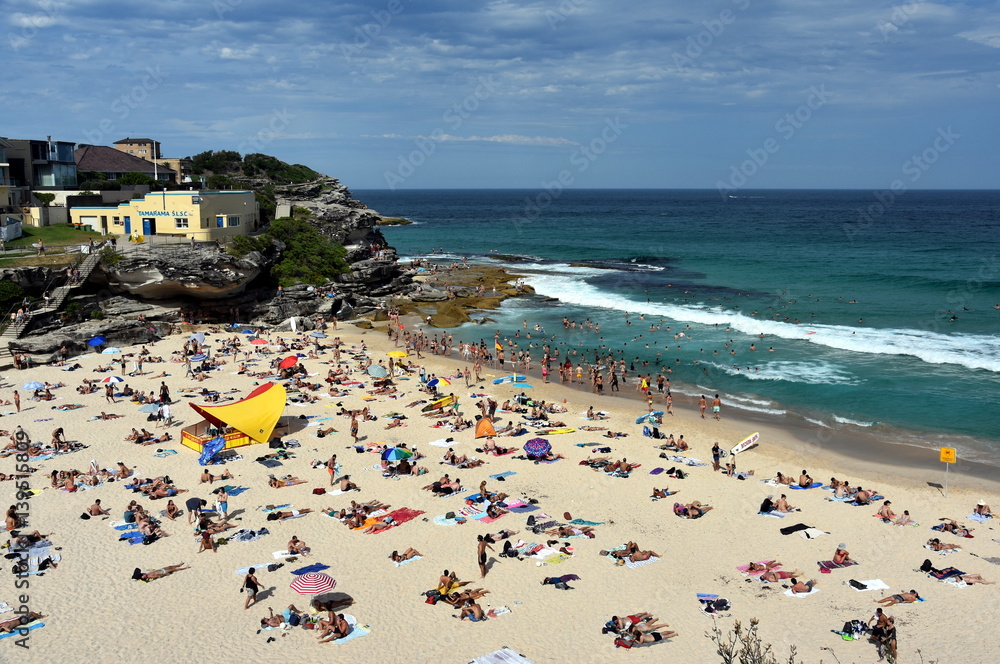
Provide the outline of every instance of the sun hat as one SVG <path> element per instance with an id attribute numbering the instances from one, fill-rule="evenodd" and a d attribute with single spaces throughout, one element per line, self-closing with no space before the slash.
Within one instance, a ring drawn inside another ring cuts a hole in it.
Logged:
<path id="1" fill-rule="evenodd" d="M 839 544 L 838 545 L 838 549 L 842 550 L 846 548 L 846 544 L 845 543 L 841 543 Z"/>
<path id="2" fill-rule="evenodd" d="M 986 505 L 986 501 L 984 500 L 980 500 L 977 504 L 977 506 L 984 506 Z"/>

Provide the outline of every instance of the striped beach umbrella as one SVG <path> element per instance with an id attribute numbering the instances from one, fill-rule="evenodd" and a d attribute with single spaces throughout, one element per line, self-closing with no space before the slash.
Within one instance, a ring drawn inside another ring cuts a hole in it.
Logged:
<path id="1" fill-rule="evenodd" d="M 290 584 L 290 588 L 299 594 L 308 595 L 317 595 L 322 593 L 331 591 L 335 588 L 337 583 L 335 579 L 326 574 L 319 572 L 311 572 L 299 576 Z"/>
<path id="2" fill-rule="evenodd" d="M 118 376 L 108 376 L 100 381 L 101 383 L 108 384 L 121 383 L 125 382 L 123 378 Z"/>

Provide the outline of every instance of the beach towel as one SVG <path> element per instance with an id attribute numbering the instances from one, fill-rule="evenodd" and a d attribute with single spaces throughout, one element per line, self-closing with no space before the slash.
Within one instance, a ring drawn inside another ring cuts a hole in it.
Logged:
<path id="1" fill-rule="evenodd" d="M 975 513 L 973 513 L 969 515 L 968 514 L 967 518 L 981 523 L 984 523 L 990 520 L 993 517 L 980 515 Z"/>
<path id="2" fill-rule="evenodd" d="M 356 625 L 346 636 L 335 640 L 332 642 L 338 644 L 343 644 L 360 637 L 370 634 L 370 630 Z"/>
<path id="3" fill-rule="evenodd" d="M 397 526 L 412 520 L 425 513 L 424 511 L 416 510 L 405 507 L 403 507 L 388 513 L 388 516 L 393 518 Z"/>
<path id="4" fill-rule="evenodd" d="M 515 507 L 508 507 L 509 510 L 516 513 L 524 513 L 536 511 L 539 509 L 537 505 L 523 503 Z"/>
<path id="5" fill-rule="evenodd" d="M 822 486 L 822 482 L 815 482 L 810 485 L 806 487 L 802 487 L 797 485 L 791 485 L 787 488 L 794 490 L 805 490 L 818 488 Z"/>
<path id="6" fill-rule="evenodd" d="M 757 576 L 761 575 L 768 570 L 764 569 L 751 572 L 749 563 L 745 565 L 737 566 L 736 569 L 746 576 Z M 765 560 L 755 562 L 760 565 L 765 565 L 771 561 Z M 774 570 L 781 569 L 781 565 L 777 565 L 772 568 Z"/>
<path id="7" fill-rule="evenodd" d="M 872 579 L 858 582 L 866 587 L 862 588 L 858 588 L 848 583 L 848 585 L 857 592 L 866 592 L 876 590 L 887 590 L 891 588 L 880 579 Z"/>
<path id="8" fill-rule="evenodd" d="M 546 564 L 551 565 L 560 564 L 573 557 L 559 551 L 556 555 L 549 558 L 544 558 L 543 561 Z"/>
<path id="9" fill-rule="evenodd" d="M 765 516 L 775 518 L 783 518 L 788 514 L 772 510 L 771 512 L 759 512 L 759 514 Z"/>
<path id="10" fill-rule="evenodd" d="M 35 622 L 20 626 L 17 630 L 0 634 L 0 639 L 4 639 L 13 636 L 20 636 L 22 631 L 31 631 L 45 626 L 45 623 L 36 621 Z"/>
<path id="11" fill-rule="evenodd" d="M 845 568 L 859 564 L 855 561 L 848 561 L 844 563 L 837 563 L 831 560 L 825 561 L 818 561 L 819 569 L 827 569 L 831 570 Z"/>
<path id="12" fill-rule="evenodd" d="M 286 551 L 276 551 L 271 555 L 277 560 L 285 559 L 292 557 L 297 557 L 299 554 Z"/>
<path id="13" fill-rule="evenodd" d="M 229 496 L 237 496 L 250 489 L 247 487 L 241 487 L 226 485 L 224 488 L 226 492 Z"/>
<path id="14" fill-rule="evenodd" d="M 939 532 L 944 532 L 944 524 L 937 524 L 939 525 L 931 526 L 931 530 Z M 975 537 L 970 534 L 965 536 L 958 536 L 963 537 L 971 539 Z"/>
<path id="15" fill-rule="evenodd" d="M 165 458 L 177 454 L 177 451 L 173 450 L 163 450 L 162 452 L 154 453 L 153 455 L 154 457 Z"/>
<path id="16" fill-rule="evenodd" d="M 582 519 L 574 519 L 570 521 L 569 520 L 569 524 L 576 525 L 590 526 L 594 526 L 603 525 L 605 522 L 597 522 L 589 521 Z"/>
<path id="17" fill-rule="evenodd" d="M 631 569 L 643 566 L 656 562 L 660 559 L 654 556 L 646 560 L 637 562 L 633 562 L 626 559 L 625 562 L 625 566 Z"/>
<path id="18" fill-rule="evenodd" d="M 785 527 L 780 529 L 781 535 L 788 535 L 811 528 L 812 527 L 805 524 L 799 523 L 792 526 Z"/>
<path id="19" fill-rule="evenodd" d="M 260 564 L 252 565 L 242 568 L 235 570 L 235 574 L 240 575 L 247 575 L 252 567 L 256 572 L 263 571 L 267 571 L 268 565 L 273 563 L 266 562 Z"/>
<path id="20" fill-rule="evenodd" d="M 971 585 L 956 577 L 951 577 L 942 581 L 945 583 L 951 585 L 958 588 L 964 588 Z"/>
<path id="21" fill-rule="evenodd" d="M 935 552 L 941 555 L 946 555 L 957 552 L 962 551 L 962 548 L 954 549 L 945 549 L 938 551 L 936 551 L 929 545 L 924 544 L 924 548 Z"/>
<path id="22" fill-rule="evenodd" d="M 652 470 L 649 474 L 652 475 L 657 475 L 663 472 L 665 470 L 661 467 Z"/>
<path id="23" fill-rule="evenodd" d="M 820 530 L 816 528 L 810 528 L 799 532 L 799 534 L 803 539 L 812 540 L 830 533 Z"/>
<path id="24" fill-rule="evenodd" d="M 791 589 L 786 590 L 785 595 L 791 597 L 803 598 L 811 595 L 820 592 L 820 589 L 814 587 L 810 592 L 806 593 L 793 593 Z"/>
<path id="25" fill-rule="evenodd" d="M 397 567 L 422 559 L 422 556 L 414 556 L 414 557 L 404 560 L 400 562 L 395 562 L 394 560 L 394 565 Z"/>
<path id="26" fill-rule="evenodd" d="M 513 471 L 506 471 L 498 474 L 490 475 L 490 478 L 497 480 L 518 474 Z"/>
<path id="27" fill-rule="evenodd" d="M 469 664 L 534 664 L 532 661 L 513 651 L 506 647 L 502 649 L 476 658 L 470 661 Z"/>
<path id="28" fill-rule="evenodd" d="M 258 509 L 264 513 L 267 514 L 274 512 L 285 510 L 292 507 L 294 504 L 283 504 L 281 505 L 273 506 L 269 506 L 259 507 Z"/>
<path id="29" fill-rule="evenodd" d="M 276 459 L 260 459 L 256 461 L 267 468 L 274 468 L 282 466 L 282 463 Z"/>
<path id="30" fill-rule="evenodd" d="M 297 576 L 308 573 L 313 573 L 320 572 L 327 569 L 330 569 L 330 566 L 317 562 L 300 568 L 295 570 L 291 570 L 290 573 Z"/>

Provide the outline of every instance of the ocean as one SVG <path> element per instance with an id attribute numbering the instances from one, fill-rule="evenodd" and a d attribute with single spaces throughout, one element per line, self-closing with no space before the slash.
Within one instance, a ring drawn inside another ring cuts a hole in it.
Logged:
<path id="1" fill-rule="evenodd" d="M 497 328 L 527 343 L 540 343 L 541 332 L 561 349 L 560 356 L 607 347 L 645 373 L 668 367 L 678 408 L 703 395 L 721 394 L 726 407 L 845 433 L 859 429 L 890 442 L 926 448 L 956 447 L 962 459 L 1000 466 L 1000 191 L 910 191 L 900 194 L 866 191 L 741 191 L 725 199 L 713 190 L 455 190 L 381 191 L 355 191 L 356 197 L 384 215 L 405 217 L 416 223 L 382 230 L 404 258 L 434 255 L 441 259 L 502 264 L 523 275 L 537 294 L 506 301 L 487 326 L 470 324 L 454 332 L 456 339 L 489 339 Z M 563 319 L 601 325 L 564 329 Z"/>

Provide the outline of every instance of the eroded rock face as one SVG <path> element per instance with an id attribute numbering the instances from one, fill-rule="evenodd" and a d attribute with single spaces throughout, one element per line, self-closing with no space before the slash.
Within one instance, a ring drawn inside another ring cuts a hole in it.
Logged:
<path id="1" fill-rule="evenodd" d="M 27 290 L 31 290 L 42 289 L 50 282 L 54 275 L 53 271 L 46 267 L 34 266 L 22 266 L 24 267 L 7 268 L 0 270 L 0 280 L 7 280 L 12 282 Z"/>
<path id="2" fill-rule="evenodd" d="M 107 278 L 109 287 L 114 290 L 145 299 L 159 300 L 186 297 L 201 299 L 223 299 L 242 292 L 271 263 L 258 252 L 252 252 L 240 259 L 211 248 L 192 249 L 187 247 L 174 247 L 166 246 L 155 248 L 148 253 L 127 255 L 113 266 L 102 265 L 102 269 Z"/>
<path id="3" fill-rule="evenodd" d="M 56 331 L 22 338 L 10 344 L 11 350 L 28 352 L 38 359 L 49 355 L 53 357 L 58 350 L 65 345 L 71 354 L 100 352 L 87 346 L 87 341 L 98 335 L 105 336 L 107 340 L 105 346 L 126 346 L 137 343 L 148 343 L 166 334 L 169 329 L 164 324 L 156 322 L 141 322 L 134 319 L 117 318 L 109 320 L 99 320 L 61 327 Z M 109 359 L 121 357 L 117 355 L 108 355 Z"/>
<path id="4" fill-rule="evenodd" d="M 354 199 L 350 190 L 335 178 L 327 177 L 309 183 L 292 185 L 276 186 L 275 192 L 280 201 L 290 203 L 296 207 L 308 209 L 316 218 L 315 224 L 318 229 L 336 242 L 345 246 L 376 243 L 383 245 L 387 244 L 375 225 L 381 217 L 376 211 L 367 209 L 364 203 Z"/>

